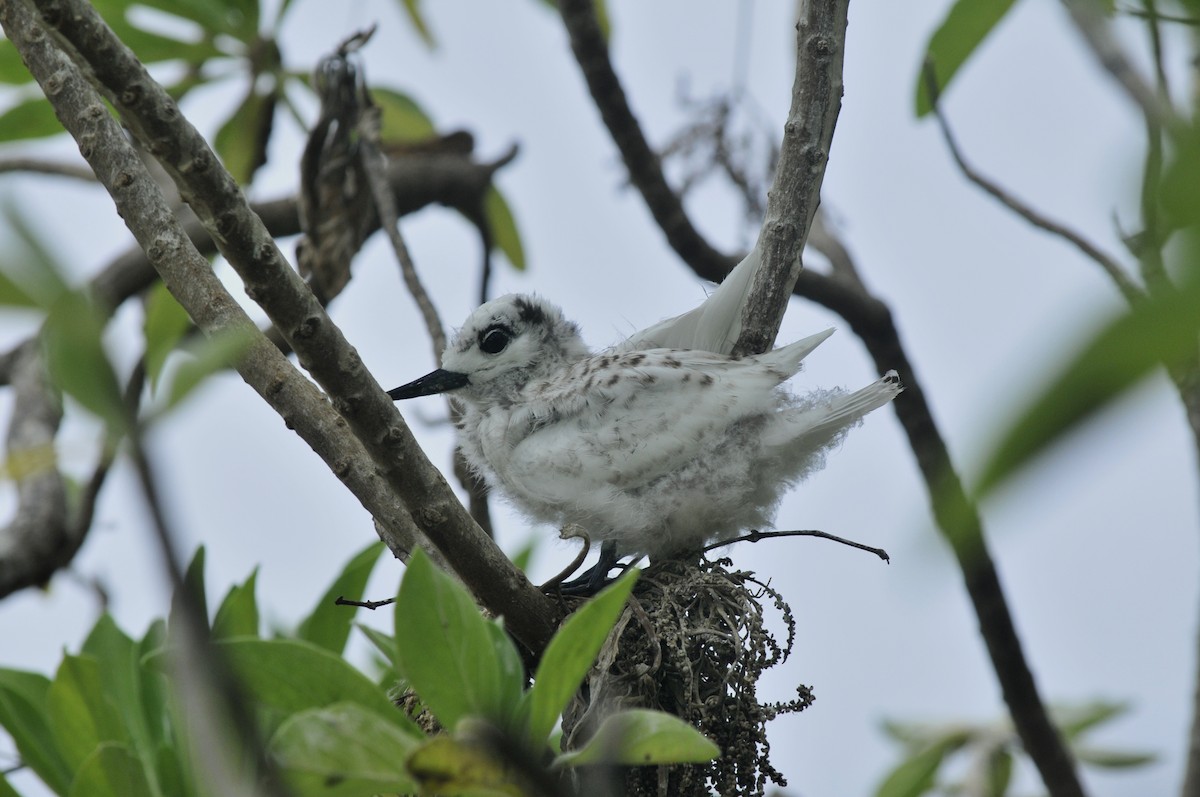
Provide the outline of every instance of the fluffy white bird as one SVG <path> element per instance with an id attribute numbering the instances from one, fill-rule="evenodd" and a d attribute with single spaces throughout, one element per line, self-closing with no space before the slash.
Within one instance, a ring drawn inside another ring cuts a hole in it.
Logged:
<path id="1" fill-rule="evenodd" d="M 737 359 L 727 356 L 738 333 L 741 302 L 759 259 L 755 250 L 698 309 L 642 331 L 609 350 L 594 355 L 582 341 L 578 329 L 555 305 L 535 296 L 509 294 L 486 303 L 472 313 L 443 355 L 442 368 L 388 393 L 394 400 L 447 392 L 462 404 L 459 443 L 468 462 L 533 520 L 561 526 L 573 522 L 604 543 L 605 559 L 627 554 L 667 555 L 701 548 L 705 543 L 769 525 L 782 493 L 824 464 L 824 456 L 865 414 L 891 401 L 903 389 L 894 371 L 859 391 L 819 390 L 798 397 L 781 386 L 800 369 L 802 360 L 834 331 L 827 330 L 764 354 Z"/>

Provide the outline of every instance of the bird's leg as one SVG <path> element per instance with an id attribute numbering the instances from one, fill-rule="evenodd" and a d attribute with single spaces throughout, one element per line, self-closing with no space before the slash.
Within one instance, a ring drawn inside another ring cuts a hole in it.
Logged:
<path id="1" fill-rule="evenodd" d="M 568 596 L 586 597 L 594 595 L 609 583 L 608 574 L 617 564 L 618 556 L 615 541 L 606 541 L 601 546 L 599 559 L 595 565 L 573 580 L 560 584 L 555 591 Z"/>

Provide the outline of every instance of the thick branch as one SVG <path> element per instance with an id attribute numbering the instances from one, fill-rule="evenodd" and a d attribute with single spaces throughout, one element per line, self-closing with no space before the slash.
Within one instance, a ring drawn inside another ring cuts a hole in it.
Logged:
<path id="1" fill-rule="evenodd" d="M 801 4 L 797 33 L 796 75 L 777 168 L 767 202 L 767 207 L 759 242 L 762 253 L 762 266 L 757 272 L 742 310 L 741 331 L 732 352 L 735 357 L 767 351 L 772 347 L 791 293 L 802 268 L 802 252 L 816 212 L 842 96 L 842 73 L 849 0 L 807 0 Z"/>
<path id="2" fill-rule="evenodd" d="M 1027 663 L 986 544 L 981 519 L 962 488 L 919 381 L 909 361 L 886 304 L 840 280 L 806 270 L 797 279 L 794 292 L 831 309 L 846 319 L 865 343 L 881 374 L 893 367 L 903 375 L 906 391 L 893 403 L 925 481 L 939 529 L 956 554 L 995 670 L 1015 726 L 1051 794 L 1057 797 L 1076 797 L 1083 794 L 1070 756 L 1047 715 Z M 672 247 L 698 276 L 720 282 L 737 260 L 717 252 L 694 227 L 666 180 L 635 120 L 610 63 L 603 38 L 592 34 L 598 31 L 588 0 L 562 0 L 561 7 L 574 51 L 602 117 L 620 151 L 631 178 Z"/>
<path id="3" fill-rule="evenodd" d="M 424 457 L 398 413 L 285 258 L 201 137 L 180 115 L 174 103 L 88 4 L 74 1 L 40 3 L 43 14 L 88 62 L 135 136 L 162 162 L 227 258 L 312 373 L 326 389 L 362 445 L 347 439 L 344 420 L 331 416 L 321 396 L 251 324 L 188 241 L 136 157 L 77 69 L 27 24 L 8 35 L 19 46 L 30 67 L 141 244 L 173 293 L 206 332 L 233 328 L 253 343 L 239 371 L 325 459 L 344 482 L 385 489 L 369 494 L 356 488 L 356 496 L 387 525 L 412 520 L 453 562 L 461 577 L 491 609 L 506 617 L 513 632 L 535 651 L 549 638 L 557 615 L 549 601 L 532 587 L 470 519 L 436 469 Z M 5 28 L 14 27 L 15 12 L 5 10 Z M 396 493 L 416 511 L 411 517 L 395 498 Z"/>

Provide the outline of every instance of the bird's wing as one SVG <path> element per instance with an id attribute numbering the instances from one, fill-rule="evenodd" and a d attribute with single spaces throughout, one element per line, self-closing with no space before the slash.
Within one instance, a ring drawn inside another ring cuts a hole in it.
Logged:
<path id="1" fill-rule="evenodd" d="M 687 349 L 727 354 L 731 351 L 741 331 L 741 312 L 756 272 L 761 264 L 761 254 L 757 244 L 703 303 L 693 310 L 666 320 L 635 333 L 617 347 L 620 351 L 656 348 Z"/>
<path id="2" fill-rule="evenodd" d="M 631 490 L 679 467 L 694 458 L 708 440 L 738 419 L 771 411 L 777 406 L 775 387 L 790 374 L 751 359 L 734 360 L 707 352 L 653 351 L 592 357 L 556 380 L 534 384 L 522 410 L 512 414 L 508 434 L 513 446 L 502 477 L 528 494 L 546 501 L 574 501 L 581 492 L 609 489 Z"/>

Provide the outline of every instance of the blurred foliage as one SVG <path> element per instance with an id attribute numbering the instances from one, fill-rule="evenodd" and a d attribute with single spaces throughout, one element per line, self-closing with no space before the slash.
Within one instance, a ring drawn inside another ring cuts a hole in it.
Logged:
<path id="1" fill-rule="evenodd" d="M 1009 719 L 977 725 L 958 723 L 927 725 L 886 721 L 882 727 L 888 736 L 903 747 L 903 759 L 887 775 L 875 792 L 875 797 L 917 797 L 928 794 L 940 794 L 949 797 L 1002 797 L 1010 793 L 1014 764 L 1024 751 Z M 1082 705 L 1051 707 L 1051 715 L 1077 760 L 1086 766 L 1113 769 L 1137 767 L 1154 762 L 1155 755 L 1141 752 L 1104 749 L 1088 745 L 1084 736 L 1128 711 L 1128 704 L 1096 701 Z M 965 776 L 948 780 L 942 772 L 956 763 L 965 763 Z"/>
<path id="2" fill-rule="evenodd" d="M 257 571 L 227 592 L 218 605 L 209 630 L 215 649 L 229 664 L 252 706 L 270 756 L 297 797 L 356 797 L 434 789 L 440 794 L 520 793 L 528 777 L 550 778 L 565 768 L 586 764 L 644 765 L 705 761 L 719 753 L 714 745 L 682 721 L 658 712 L 635 710 L 614 712 L 585 747 L 568 755 L 551 749 L 552 731 L 619 616 L 638 574 L 631 572 L 569 618 L 550 643 L 528 689 L 519 653 L 499 622 L 484 618 L 464 588 L 417 551 L 405 575 L 395 607 L 393 637 L 373 629 L 369 635 L 404 679 L 377 684 L 344 659 L 355 610 L 334 604 L 335 596 L 359 601 L 384 545 L 375 542 L 351 559 L 294 632 L 263 636 L 255 591 Z M 56 794 L 73 797 L 186 797 L 208 793 L 188 746 L 189 725 L 174 694 L 171 633 L 177 619 L 154 621 L 140 641 L 129 636 L 106 614 L 100 618 L 77 654 L 66 654 L 53 677 L 0 667 L 0 725 L 12 738 L 23 763 Z M 426 734 L 392 697 L 411 690 L 443 730 Z M 188 587 L 205 606 L 202 547 L 187 570 Z M 0 796 L 20 795 L 0 774 Z"/>

